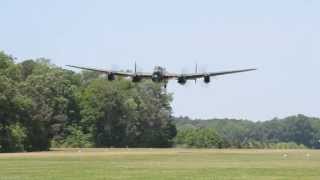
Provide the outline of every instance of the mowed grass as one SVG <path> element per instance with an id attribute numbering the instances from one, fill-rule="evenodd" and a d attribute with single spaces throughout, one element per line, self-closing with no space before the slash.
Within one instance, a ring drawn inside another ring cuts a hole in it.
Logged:
<path id="1" fill-rule="evenodd" d="M 312 150 L 209 150 L 187 149 L 81 149 L 83 150 L 75 149 L 56 150 L 50 152 L 32 153 L 0 154 L 0 180 L 122 180 L 126 179 L 135 180 L 191 180 L 195 179 L 200 180 L 272 180 L 320 180 L 320 151 Z"/>

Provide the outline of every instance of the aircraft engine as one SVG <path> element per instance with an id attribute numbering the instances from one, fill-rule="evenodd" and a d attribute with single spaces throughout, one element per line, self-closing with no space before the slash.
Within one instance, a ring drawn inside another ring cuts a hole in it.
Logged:
<path id="1" fill-rule="evenodd" d="M 115 75 L 112 73 L 111 73 L 107 75 L 107 79 L 110 81 L 116 80 L 115 79 Z"/>
<path id="2" fill-rule="evenodd" d="M 141 82 L 142 78 L 139 76 L 135 76 L 132 78 L 132 82 L 138 83 L 136 82 Z"/>
<path id="3" fill-rule="evenodd" d="M 182 85 L 185 85 L 187 81 L 185 77 L 181 76 L 179 77 L 178 78 L 178 83 Z"/>
<path id="4" fill-rule="evenodd" d="M 209 82 L 210 84 L 210 76 L 206 75 L 208 76 L 204 76 L 204 82 L 208 84 Z"/>

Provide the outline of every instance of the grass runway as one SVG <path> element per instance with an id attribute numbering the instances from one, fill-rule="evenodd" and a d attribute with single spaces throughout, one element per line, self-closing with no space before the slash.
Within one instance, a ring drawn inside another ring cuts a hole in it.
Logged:
<path id="1" fill-rule="evenodd" d="M 130 180 L 218 180 L 320 180 L 320 151 L 312 150 L 210 150 L 188 149 L 80 149 L 56 149 L 50 152 L 28 153 L 0 154 L 0 180 Z"/>

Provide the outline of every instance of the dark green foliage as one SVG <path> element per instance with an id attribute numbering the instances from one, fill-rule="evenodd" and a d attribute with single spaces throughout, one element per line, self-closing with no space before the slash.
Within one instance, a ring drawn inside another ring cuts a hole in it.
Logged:
<path id="1" fill-rule="evenodd" d="M 19 121 L 22 121 L 25 110 L 28 108 L 28 101 L 26 97 L 21 94 L 18 90 L 18 84 L 20 81 L 20 77 L 19 70 L 13 62 L 13 58 L 4 54 L 5 53 L 0 52 L 0 152 L 12 151 L 23 150 L 24 146 L 25 134 L 24 127 L 19 124 Z"/>
<path id="2" fill-rule="evenodd" d="M 177 145 L 186 147 L 203 148 L 222 148 L 224 145 L 222 138 L 211 128 L 189 128 L 185 129 L 181 129 L 175 139 Z"/>
<path id="3" fill-rule="evenodd" d="M 61 147 L 80 148 L 86 148 L 93 147 L 92 139 L 92 135 L 90 134 L 85 134 L 80 126 L 68 126 L 67 130 L 68 132 L 68 134 L 66 138 L 58 140 L 53 140 L 52 142 L 52 146 L 55 147 Z"/>
<path id="4" fill-rule="evenodd" d="M 167 147 L 172 145 L 170 141 L 175 135 L 175 128 L 170 119 L 171 112 L 167 95 L 162 93 L 160 86 L 152 83 L 146 83 L 135 85 L 127 81 L 116 81 L 111 83 L 104 79 L 98 79 L 93 81 L 92 81 L 84 91 L 81 102 L 81 111 L 82 119 L 81 123 L 83 127 L 86 127 L 85 131 L 92 133 L 94 142 L 97 147 L 128 147 Z"/>

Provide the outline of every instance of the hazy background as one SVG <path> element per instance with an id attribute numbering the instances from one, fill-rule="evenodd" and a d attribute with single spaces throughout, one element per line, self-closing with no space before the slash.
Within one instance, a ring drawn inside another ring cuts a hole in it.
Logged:
<path id="1" fill-rule="evenodd" d="M 139 69 L 145 71 L 152 71 L 154 65 L 161 65 L 174 72 L 194 72 L 195 62 L 199 62 L 200 70 L 215 71 L 257 67 L 260 71 L 225 76 L 217 78 L 208 87 L 199 82 L 196 86 L 192 81 L 185 87 L 179 85 L 175 82 L 169 83 L 168 91 L 174 93 L 173 109 L 176 116 L 185 115 L 195 118 L 211 118 L 215 117 L 244 118 L 255 120 L 266 120 L 276 116 L 281 117 L 301 113 L 311 116 L 320 116 L 320 86 L 319 81 L 320 69 L 320 1 L 304 0 L 277 0 L 259 1 L 253 0 L 233 1 L 229 0 L 221 1 L 188 1 L 184 0 L 176 1 L 163 0 L 159 1 L 113 1 L 93 0 L 89 1 L 71 0 L 66 1 L 60 0 L 45 1 L 37 0 L 20 1 L 16 0 L 2 0 L 0 4 L 0 49 L 20 59 L 43 57 L 50 58 L 53 63 L 62 67 L 66 64 L 82 65 L 96 67 L 124 69 L 133 68 L 135 59 L 139 65 Z"/>

